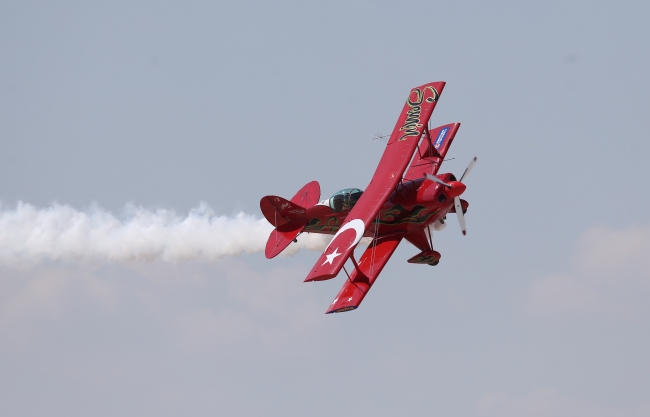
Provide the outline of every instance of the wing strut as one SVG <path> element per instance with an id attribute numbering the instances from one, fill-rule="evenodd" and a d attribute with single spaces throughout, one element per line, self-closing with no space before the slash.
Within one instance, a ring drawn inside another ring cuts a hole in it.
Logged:
<path id="1" fill-rule="evenodd" d="M 435 149 L 433 144 L 432 141 L 429 129 L 427 124 L 425 127 L 424 132 L 426 135 L 427 140 L 429 145 L 427 148 L 427 152 L 426 153 L 430 155 L 428 155 L 422 156 L 420 153 L 421 157 L 421 158 L 430 157 L 432 156 L 432 149 Z M 420 150 L 420 148 L 417 149 Z"/>
<path id="2" fill-rule="evenodd" d="M 432 235 L 430 227 L 427 226 L 426 229 L 427 229 L 429 242 L 431 248 L 433 248 L 432 239 Z"/>

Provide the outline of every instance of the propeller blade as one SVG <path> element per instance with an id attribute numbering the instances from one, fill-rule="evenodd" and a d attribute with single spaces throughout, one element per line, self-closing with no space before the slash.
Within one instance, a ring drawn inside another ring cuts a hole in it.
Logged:
<path id="1" fill-rule="evenodd" d="M 460 225 L 463 235 L 466 235 L 466 225 L 462 207 L 461 202 L 459 197 L 455 197 L 454 200 L 454 205 L 456 213 L 457 214 Z"/>
<path id="2" fill-rule="evenodd" d="M 451 188 L 451 184 L 446 183 L 437 177 L 427 173 L 426 176 L 426 178 L 432 181 L 447 187 L 450 188 Z"/>
<path id="3" fill-rule="evenodd" d="M 477 157 L 474 157 L 464 172 L 459 181 L 460 182 L 464 181 L 463 180 L 469 173 L 471 171 L 477 160 Z"/>

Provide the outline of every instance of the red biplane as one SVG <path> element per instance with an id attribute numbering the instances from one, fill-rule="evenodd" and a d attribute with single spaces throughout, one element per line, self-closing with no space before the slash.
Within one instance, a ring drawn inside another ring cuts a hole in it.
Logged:
<path id="1" fill-rule="evenodd" d="M 448 124 L 429 130 L 428 122 L 445 85 L 445 82 L 434 82 L 412 89 L 373 177 L 365 192 L 355 188 L 342 190 L 327 200 L 320 201 L 320 187 L 317 181 L 308 182 L 290 201 L 273 195 L 261 198 L 260 206 L 265 218 L 275 227 L 268 240 L 264 254 L 270 259 L 279 254 L 302 232 L 330 234 L 334 236 L 304 282 L 332 279 L 344 268 L 347 279 L 326 313 L 346 312 L 358 307 L 400 242 L 405 239 L 421 251 L 407 261 L 411 263 L 437 265 L 441 256 L 432 246 L 431 229 L 443 230 L 447 213 L 456 212 L 463 234 L 466 233 L 464 215 L 469 204 L 458 197 L 467 189 L 462 182 L 476 161 L 475 157 L 458 181 L 452 173 L 437 174 L 440 167 L 461 123 Z M 372 238 L 371 242 L 357 262 L 353 251 L 363 237 Z M 353 268 L 350 274 L 343 266 L 349 258 Z"/>

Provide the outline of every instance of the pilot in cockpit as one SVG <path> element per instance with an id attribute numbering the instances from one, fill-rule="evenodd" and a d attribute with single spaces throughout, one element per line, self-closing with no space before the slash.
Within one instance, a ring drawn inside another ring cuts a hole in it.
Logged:
<path id="1" fill-rule="evenodd" d="M 336 212 L 348 211 L 352 209 L 364 191 L 354 188 L 348 188 L 350 189 L 345 189 L 338 192 L 331 197 L 329 203 L 331 209 Z"/>

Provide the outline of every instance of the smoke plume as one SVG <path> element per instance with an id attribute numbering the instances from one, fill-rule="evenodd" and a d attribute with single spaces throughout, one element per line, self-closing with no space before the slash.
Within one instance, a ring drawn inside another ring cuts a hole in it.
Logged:
<path id="1" fill-rule="evenodd" d="M 55 204 L 47 208 L 37 208 L 29 204 L 18 203 L 14 209 L 0 209 L 0 265 L 29 264 L 50 261 L 72 262 L 79 261 L 121 262 L 162 260 L 170 262 L 179 262 L 191 260 L 211 261 L 224 257 L 264 251 L 266 241 L 273 228 L 266 220 L 241 212 L 234 216 L 216 215 L 212 209 L 203 204 L 181 217 L 171 210 L 151 210 L 131 205 L 127 206 L 121 219 L 96 205 L 82 212 L 67 205 Z M 298 243 L 292 243 L 283 254 L 292 256 L 301 249 L 323 250 L 331 236 L 302 234 Z"/>

